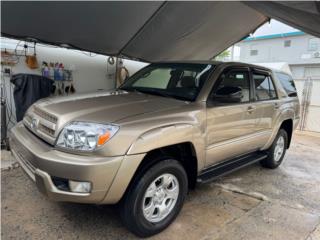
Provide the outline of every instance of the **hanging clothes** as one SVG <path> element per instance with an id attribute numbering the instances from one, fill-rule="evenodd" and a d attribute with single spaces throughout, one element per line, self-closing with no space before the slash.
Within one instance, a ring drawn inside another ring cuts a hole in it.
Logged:
<path id="1" fill-rule="evenodd" d="M 11 83 L 14 84 L 14 99 L 15 103 L 16 113 L 17 122 L 22 120 L 25 113 L 30 106 L 39 99 L 44 98 L 50 96 L 53 86 L 54 81 L 48 78 L 39 75 L 27 74 L 17 74 L 12 76 Z"/>

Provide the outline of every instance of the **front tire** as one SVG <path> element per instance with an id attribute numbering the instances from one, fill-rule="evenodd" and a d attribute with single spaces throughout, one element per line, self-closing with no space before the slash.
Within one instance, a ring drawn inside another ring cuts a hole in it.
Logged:
<path id="1" fill-rule="evenodd" d="M 261 165 L 266 168 L 274 169 L 278 167 L 282 162 L 285 155 L 288 144 L 288 136 L 287 132 L 283 129 L 280 129 L 271 147 L 267 150 L 267 154 L 268 154 L 267 158 L 261 161 Z"/>
<path id="2" fill-rule="evenodd" d="M 121 217 L 124 224 L 129 230 L 140 237 L 147 237 L 158 233 L 170 225 L 172 221 L 176 218 L 182 207 L 188 190 L 188 182 L 187 175 L 183 166 L 178 161 L 169 159 L 159 162 L 150 168 L 142 175 L 135 180 L 123 199 L 120 209 L 121 213 Z"/>

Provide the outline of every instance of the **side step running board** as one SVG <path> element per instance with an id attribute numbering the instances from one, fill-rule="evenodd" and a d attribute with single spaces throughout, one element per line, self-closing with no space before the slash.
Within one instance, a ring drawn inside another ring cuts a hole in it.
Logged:
<path id="1" fill-rule="evenodd" d="M 267 157 L 267 154 L 263 153 L 252 153 L 254 154 L 247 155 L 223 162 L 206 169 L 201 172 L 197 179 L 198 184 L 199 183 L 205 183 L 216 179 L 220 177 L 230 173 L 241 168 L 262 160 Z"/>

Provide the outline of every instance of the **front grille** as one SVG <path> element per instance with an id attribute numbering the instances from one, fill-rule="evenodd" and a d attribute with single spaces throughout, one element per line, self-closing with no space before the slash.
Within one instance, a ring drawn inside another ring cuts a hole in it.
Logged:
<path id="1" fill-rule="evenodd" d="M 33 173 L 35 172 L 35 168 L 32 164 L 30 160 L 33 158 L 32 154 L 23 146 L 14 139 L 12 139 L 10 143 L 11 145 L 12 150 L 16 153 L 19 158 L 19 159 L 24 165 L 25 166 Z"/>
<path id="2" fill-rule="evenodd" d="M 52 123 L 56 124 L 58 119 L 57 118 L 57 117 L 53 115 L 48 113 L 41 109 L 37 107 L 34 107 L 34 113 L 44 119 Z"/>
<path id="3" fill-rule="evenodd" d="M 32 120 L 31 116 L 27 114 L 25 114 L 24 119 L 25 120 L 26 120 L 28 124 L 30 124 Z"/>
<path id="4" fill-rule="evenodd" d="M 36 106 L 34 106 L 25 114 L 24 121 L 25 126 L 36 135 L 45 141 L 51 144 L 53 144 L 55 140 L 56 134 L 56 129 L 58 121 L 58 118 L 52 114 L 47 112 L 44 110 Z"/>
<path id="5" fill-rule="evenodd" d="M 52 129 L 40 123 L 39 122 L 38 130 L 53 137 L 54 137 L 55 132 L 56 131 Z"/>

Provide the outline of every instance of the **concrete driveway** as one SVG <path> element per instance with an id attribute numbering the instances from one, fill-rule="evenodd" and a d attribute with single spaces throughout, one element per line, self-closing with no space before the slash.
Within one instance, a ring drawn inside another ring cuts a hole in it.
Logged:
<path id="1" fill-rule="evenodd" d="M 320 239 L 320 135 L 295 133 L 291 147 L 282 166 L 275 170 L 263 169 L 257 164 L 241 170 L 213 183 L 199 186 L 195 191 L 191 191 L 182 211 L 176 220 L 168 229 L 151 239 L 247 239 L 267 239 L 278 240 L 304 239 L 311 240 Z M 136 239 L 136 237 L 127 231 L 122 225 L 117 213 L 116 207 L 51 202 L 39 193 L 34 185 L 18 167 L 13 170 L 2 170 L 2 196 L 1 215 L 2 239 Z"/>

